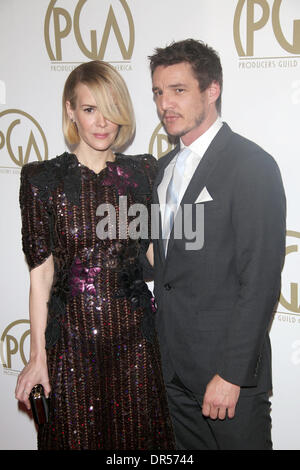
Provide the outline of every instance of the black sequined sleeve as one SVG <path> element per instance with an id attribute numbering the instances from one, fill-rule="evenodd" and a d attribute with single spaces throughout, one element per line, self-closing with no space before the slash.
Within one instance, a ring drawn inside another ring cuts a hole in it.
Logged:
<path id="1" fill-rule="evenodd" d="M 150 154 L 146 154 L 142 156 L 142 165 L 148 180 L 150 191 L 152 195 L 152 190 L 153 184 L 157 174 L 158 168 L 158 162 L 156 158 Z"/>
<path id="2" fill-rule="evenodd" d="M 151 239 L 152 232 L 151 219 L 152 190 L 154 181 L 156 176 L 158 167 L 157 161 L 151 154 L 147 154 L 142 156 L 142 165 L 144 170 L 147 177 L 149 188 L 149 193 L 147 197 L 148 223 L 148 239 L 141 242 L 141 249 L 139 259 L 142 266 L 144 280 L 149 281 L 153 280 L 153 268 L 146 257 L 146 253 L 148 249 Z"/>
<path id="3" fill-rule="evenodd" d="M 35 174 L 39 164 L 37 163 L 31 163 L 24 166 L 21 171 L 21 177 L 19 199 L 21 211 L 22 225 L 22 246 L 30 271 L 41 264 L 51 255 L 50 232 L 49 219 L 47 209 L 47 203 L 39 198 L 39 190 L 30 181 L 30 177 Z"/>

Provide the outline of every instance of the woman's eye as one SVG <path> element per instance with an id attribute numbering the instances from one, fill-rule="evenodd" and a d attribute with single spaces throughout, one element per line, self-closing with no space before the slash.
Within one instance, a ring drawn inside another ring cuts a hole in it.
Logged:
<path id="1" fill-rule="evenodd" d="M 90 107 L 87 108 L 86 109 L 85 107 L 84 112 L 91 113 L 94 111 L 94 108 Z"/>

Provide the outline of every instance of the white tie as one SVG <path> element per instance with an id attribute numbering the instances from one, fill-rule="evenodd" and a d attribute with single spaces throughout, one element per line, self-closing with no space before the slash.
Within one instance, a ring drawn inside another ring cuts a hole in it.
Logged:
<path id="1" fill-rule="evenodd" d="M 166 254 L 167 249 L 168 239 L 173 226 L 175 216 L 178 206 L 180 190 L 181 185 L 184 172 L 185 165 L 187 158 L 190 153 L 190 149 L 186 147 L 178 153 L 171 178 L 167 188 L 166 195 L 166 201 L 164 218 L 163 231 L 163 241 Z"/>

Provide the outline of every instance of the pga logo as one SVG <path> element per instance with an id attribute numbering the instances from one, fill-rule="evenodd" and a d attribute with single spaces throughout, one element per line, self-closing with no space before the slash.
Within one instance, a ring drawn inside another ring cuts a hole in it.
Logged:
<path id="1" fill-rule="evenodd" d="M 270 50 L 270 38 L 261 40 L 263 32 L 271 28 L 274 40 L 273 43 L 278 45 L 287 53 L 295 55 L 300 55 L 300 2 L 295 2 L 291 0 L 238 0 L 234 18 L 234 39 L 237 52 L 240 57 L 252 57 L 260 52 L 263 43 L 268 45 L 268 50 Z"/>
<path id="2" fill-rule="evenodd" d="M 0 166 L 14 163 L 15 167 L 20 168 L 31 160 L 38 160 L 40 161 L 48 159 L 48 146 L 45 134 L 41 126 L 34 117 L 22 110 L 18 109 L 10 109 L 0 112 L 0 155 L 3 151 L 3 155 Z"/>
<path id="3" fill-rule="evenodd" d="M 133 51 L 135 38 L 135 29 L 132 15 L 126 0 L 85 0 L 73 1 L 51 0 L 46 13 L 44 27 L 44 36 L 47 52 L 51 61 L 74 60 L 74 54 L 72 45 L 74 41 L 85 58 L 92 60 L 127 61 L 131 59 Z"/>
<path id="4" fill-rule="evenodd" d="M 29 354 L 30 323 L 29 320 L 24 319 L 20 319 L 9 324 L 2 333 L 0 341 L 0 352 L 1 362 L 5 372 L 14 374 L 20 372 L 27 363 L 27 358 Z"/>

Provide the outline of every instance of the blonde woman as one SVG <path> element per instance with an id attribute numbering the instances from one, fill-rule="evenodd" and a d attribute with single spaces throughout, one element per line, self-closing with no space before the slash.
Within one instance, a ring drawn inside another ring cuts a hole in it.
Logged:
<path id="1" fill-rule="evenodd" d="M 158 345 L 153 325 L 155 308 L 151 294 L 143 280 L 139 255 L 148 248 L 146 240 L 131 236 L 120 214 L 120 198 L 125 196 L 128 208 L 137 203 L 150 208 L 152 183 L 156 173 L 156 160 L 150 155 L 127 156 L 119 152 L 132 140 L 135 129 L 134 113 L 126 85 L 116 70 L 106 62 L 92 61 L 79 66 L 68 76 L 63 93 L 63 129 L 66 140 L 74 150 L 47 161 L 27 164 L 22 168 L 20 196 L 23 247 L 30 270 L 30 303 L 31 341 L 30 360 L 18 379 L 15 397 L 30 408 L 28 396 L 34 384 L 42 384 L 49 399 L 49 422 L 40 427 L 38 433 L 38 449 L 125 449 L 173 449 L 173 437 L 162 378 Z"/>

